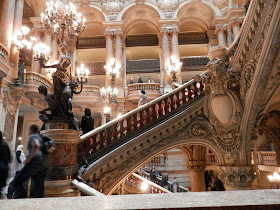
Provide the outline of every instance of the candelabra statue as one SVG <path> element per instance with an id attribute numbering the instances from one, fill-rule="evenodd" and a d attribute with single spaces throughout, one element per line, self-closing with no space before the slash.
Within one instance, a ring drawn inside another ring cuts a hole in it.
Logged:
<path id="1" fill-rule="evenodd" d="M 46 62 L 49 60 L 48 55 L 49 47 L 48 47 L 41 43 L 37 44 L 34 48 L 34 60 L 38 60 L 42 68 L 54 68 L 55 72 L 52 74 L 53 84 L 53 94 L 47 94 L 46 88 L 39 86 L 39 92 L 45 96 L 45 100 L 48 104 L 49 108 L 41 111 L 40 114 L 40 118 L 44 123 L 43 129 L 75 129 L 79 130 L 80 126 L 78 120 L 76 120 L 72 111 L 72 102 L 73 94 L 78 94 L 82 92 L 83 84 L 87 83 L 88 75 L 88 70 L 83 68 L 77 69 L 78 75 L 76 81 L 72 80 L 71 69 L 71 63 L 70 56 L 67 55 L 67 45 L 65 39 L 70 40 L 76 39 L 79 33 L 85 29 L 85 19 L 81 23 L 81 13 L 77 14 L 75 6 L 71 3 L 65 7 L 64 11 L 60 13 L 57 8 L 58 6 L 52 2 L 47 4 L 46 14 L 42 14 L 41 24 L 42 28 L 48 30 L 52 28 L 55 36 L 57 36 L 60 43 L 59 47 L 61 53 L 59 62 L 54 64 L 47 65 Z M 81 86 L 80 91 L 76 91 L 80 84 Z M 50 110 L 50 114 L 45 113 Z"/>

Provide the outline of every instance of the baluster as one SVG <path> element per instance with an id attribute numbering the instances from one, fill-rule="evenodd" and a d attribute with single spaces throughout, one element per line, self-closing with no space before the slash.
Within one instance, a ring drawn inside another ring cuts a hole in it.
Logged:
<path id="1" fill-rule="evenodd" d="M 125 136 L 124 131 L 125 131 L 124 127 L 123 123 L 124 125 L 124 120 L 121 120 L 119 123 L 119 139 L 120 139 Z"/>
<path id="2" fill-rule="evenodd" d="M 193 98 L 197 96 L 198 94 L 197 82 L 193 82 L 193 94 L 194 94 Z"/>
<path id="3" fill-rule="evenodd" d="M 112 126 L 111 126 L 113 129 L 113 141 L 117 141 L 119 138 L 119 130 L 118 132 L 119 128 L 119 123 L 116 123 Z"/>
<path id="4" fill-rule="evenodd" d="M 187 88 L 187 95 L 188 93 L 187 98 L 188 98 L 187 101 L 190 101 L 192 98 L 192 94 L 193 94 L 191 89 L 191 85 L 190 84 Z"/>

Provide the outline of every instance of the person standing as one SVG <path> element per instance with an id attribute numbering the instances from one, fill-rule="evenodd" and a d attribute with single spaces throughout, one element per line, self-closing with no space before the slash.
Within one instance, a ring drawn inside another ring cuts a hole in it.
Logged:
<path id="1" fill-rule="evenodd" d="M 94 120 L 92 116 L 91 115 L 91 110 L 88 108 L 86 108 L 85 111 L 85 116 L 82 117 L 81 126 L 81 127 L 83 134 L 85 134 L 93 130 L 94 128 Z"/>
<path id="2" fill-rule="evenodd" d="M 164 188 L 168 190 L 168 175 L 167 171 L 162 175 L 162 179 L 161 184 Z"/>
<path id="3" fill-rule="evenodd" d="M 129 84 L 133 84 L 134 82 L 133 81 L 133 77 L 130 77 Z"/>
<path id="4" fill-rule="evenodd" d="M 15 178 L 14 181 L 15 194 L 15 198 L 25 198 L 27 197 L 27 193 L 22 185 L 24 182 L 30 178 L 32 178 L 32 182 L 34 182 L 35 188 L 35 197 L 42 198 L 44 197 L 44 183 L 45 177 L 47 173 L 47 165 L 46 158 L 43 153 L 40 149 L 43 147 L 44 143 L 42 138 L 38 133 L 38 126 L 33 124 L 30 128 L 30 133 L 28 145 L 28 154 L 26 159 L 24 163 L 25 165 L 24 167 L 18 174 Z"/>
<path id="5" fill-rule="evenodd" d="M 136 76 L 138 77 L 138 83 L 143 83 L 143 81 L 140 75 Z"/>
<path id="6" fill-rule="evenodd" d="M 23 151 L 23 145 L 18 145 L 16 152 L 16 153 L 13 164 L 12 173 L 14 175 L 16 175 L 16 172 L 22 170 L 22 169 L 24 166 L 24 164 L 23 164 L 26 159 L 25 155 Z"/>
<path id="7" fill-rule="evenodd" d="M 140 98 L 138 102 L 138 107 L 139 107 L 147 103 L 147 96 L 145 91 L 143 90 L 141 90 L 140 93 Z"/>
<path id="8" fill-rule="evenodd" d="M 0 195 L 1 193 L 2 188 L 6 186 L 6 182 L 8 175 L 9 166 L 8 165 L 11 159 L 10 151 L 8 146 L 6 142 L 3 141 L 3 138 L 1 130 L 0 133 Z M 1 194 L 0 197 L 1 199 Z"/>
<path id="9" fill-rule="evenodd" d="M 173 189 L 173 193 L 177 193 L 177 189 L 178 185 L 179 185 L 177 179 L 176 181 L 176 177 L 173 177 L 172 184 Z"/>

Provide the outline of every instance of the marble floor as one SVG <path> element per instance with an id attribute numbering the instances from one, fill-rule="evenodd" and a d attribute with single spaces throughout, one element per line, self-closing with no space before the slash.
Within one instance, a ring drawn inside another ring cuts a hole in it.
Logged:
<path id="1" fill-rule="evenodd" d="M 127 195 L 114 195 L 102 197 L 96 196 L 73 197 L 57 198 L 28 199 L 8 200 L 0 200 L 0 210 L 14 210 L 18 209 L 23 210 L 48 210 L 71 209 L 88 210 L 92 209 L 96 210 L 111 209 L 190 209 L 250 209 L 280 209 L 280 190 L 252 190 L 248 191 L 207 192 L 201 192 L 169 194 L 149 194 Z"/>

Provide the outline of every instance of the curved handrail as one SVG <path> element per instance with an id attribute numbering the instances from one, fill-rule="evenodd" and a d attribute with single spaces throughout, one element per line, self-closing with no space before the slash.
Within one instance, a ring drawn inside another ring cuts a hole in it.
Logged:
<path id="1" fill-rule="evenodd" d="M 39 82 L 46 85 L 46 86 L 50 88 L 52 85 L 52 84 L 51 80 L 49 80 L 44 76 L 38 73 L 32 72 L 26 72 L 25 75 L 26 81 L 29 80 L 31 80 Z"/>
<path id="2" fill-rule="evenodd" d="M 257 0 L 255 1 L 251 1 L 249 7 L 242 25 L 241 26 L 239 33 L 232 44 L 231 45 L 228 49 L 227 52 L 227 54 L 231 55 L 232 50 L 236 51 L 234 52 L 234 56 L 230 63 L 231 64 L 235 64 L 238 58 L 239 58 L 238 54 L 236 57 L 236 53 L 239 54 L 242 52 L 246 38 L 248 35 L 252 21 L 252 18 L 254 18 L 255 14 L 254 10 L 256 9 L 257 5 L 259 3 Z M 248 21 L 248 25 L 247 23 Z"/>
<path id="3" fill-rule="evenodd" d="M 160 97 L 155 99 L 150 102 L 127 113 L 122 116 L 107 123 L 85 134 L 80 137 L 79 152 L 79 160 L 81 160 L 86 156 L 90 156 L 91 153 L 95 154 L 99 151 L 116 142 L 120 142 L 119 140 L 123 139 L 133 132 L 159 118 L 164 116 L 169 113 L 201 94 L 204 89 L 204 84 L 200 81 L 196 81 L 193 79 L 176 89 Z M 201 76 L 207 74 L 207 71 L 200 75 Z"/>
<path id="4" fill-rule="evenodd" d="M 178 188 L 178 192 L 189 192 L 189 189 L 179 185 Z M 158 175 L 157 177 L 156 175 L 156 184 L 160 185 L 162 180 L 162 177 Z M 168 189 L 172 190 L 172 182 L 168 181 L 167 180 L 168 184 Z M 148 172 L 144 171 L 145 172 L 142 172 L 147 178 L 151 176 L 150 175 Z"/>
<path id="5" fill-rule="evenodd" d="M 135 173 L 132 173 L 127 179 L 130 183 L 134 184 L 139 187 L 141 187 L 142 182 L 147 183 L 147 190 L 151 193 L 172 193 L 168 190 L 167 190 L 159 185 L 139 175 Z"/>
<path id="6" fill-rule="evenodd" d="M 171 96 L 175 93 L 186 88 L 194 82 L 194 79 L 191 80 L 178 88 L 170 92 L 155 99 L 142 106 L 135 109 L 125 114 L 120 117 L 113 120 L 85 134 L 80 137 L 81 140 L 85 140 L 96 134 L 102 130 L 108 128 L 116 123 L 121 121 L 132 115 L 144 110 L 153 104 L 162 101 L 162 100 Z M 207 74 L 208 72 L 209 71 L 205 71 L 199 76 L 203 76 Z"/>
<path id="7" fill-rule="evenodd" d="M 9 56 L 9 52 L 7 48 L 2 44 L 0 42 L 0 54 L 3 58 L 7 60 Z"/>

